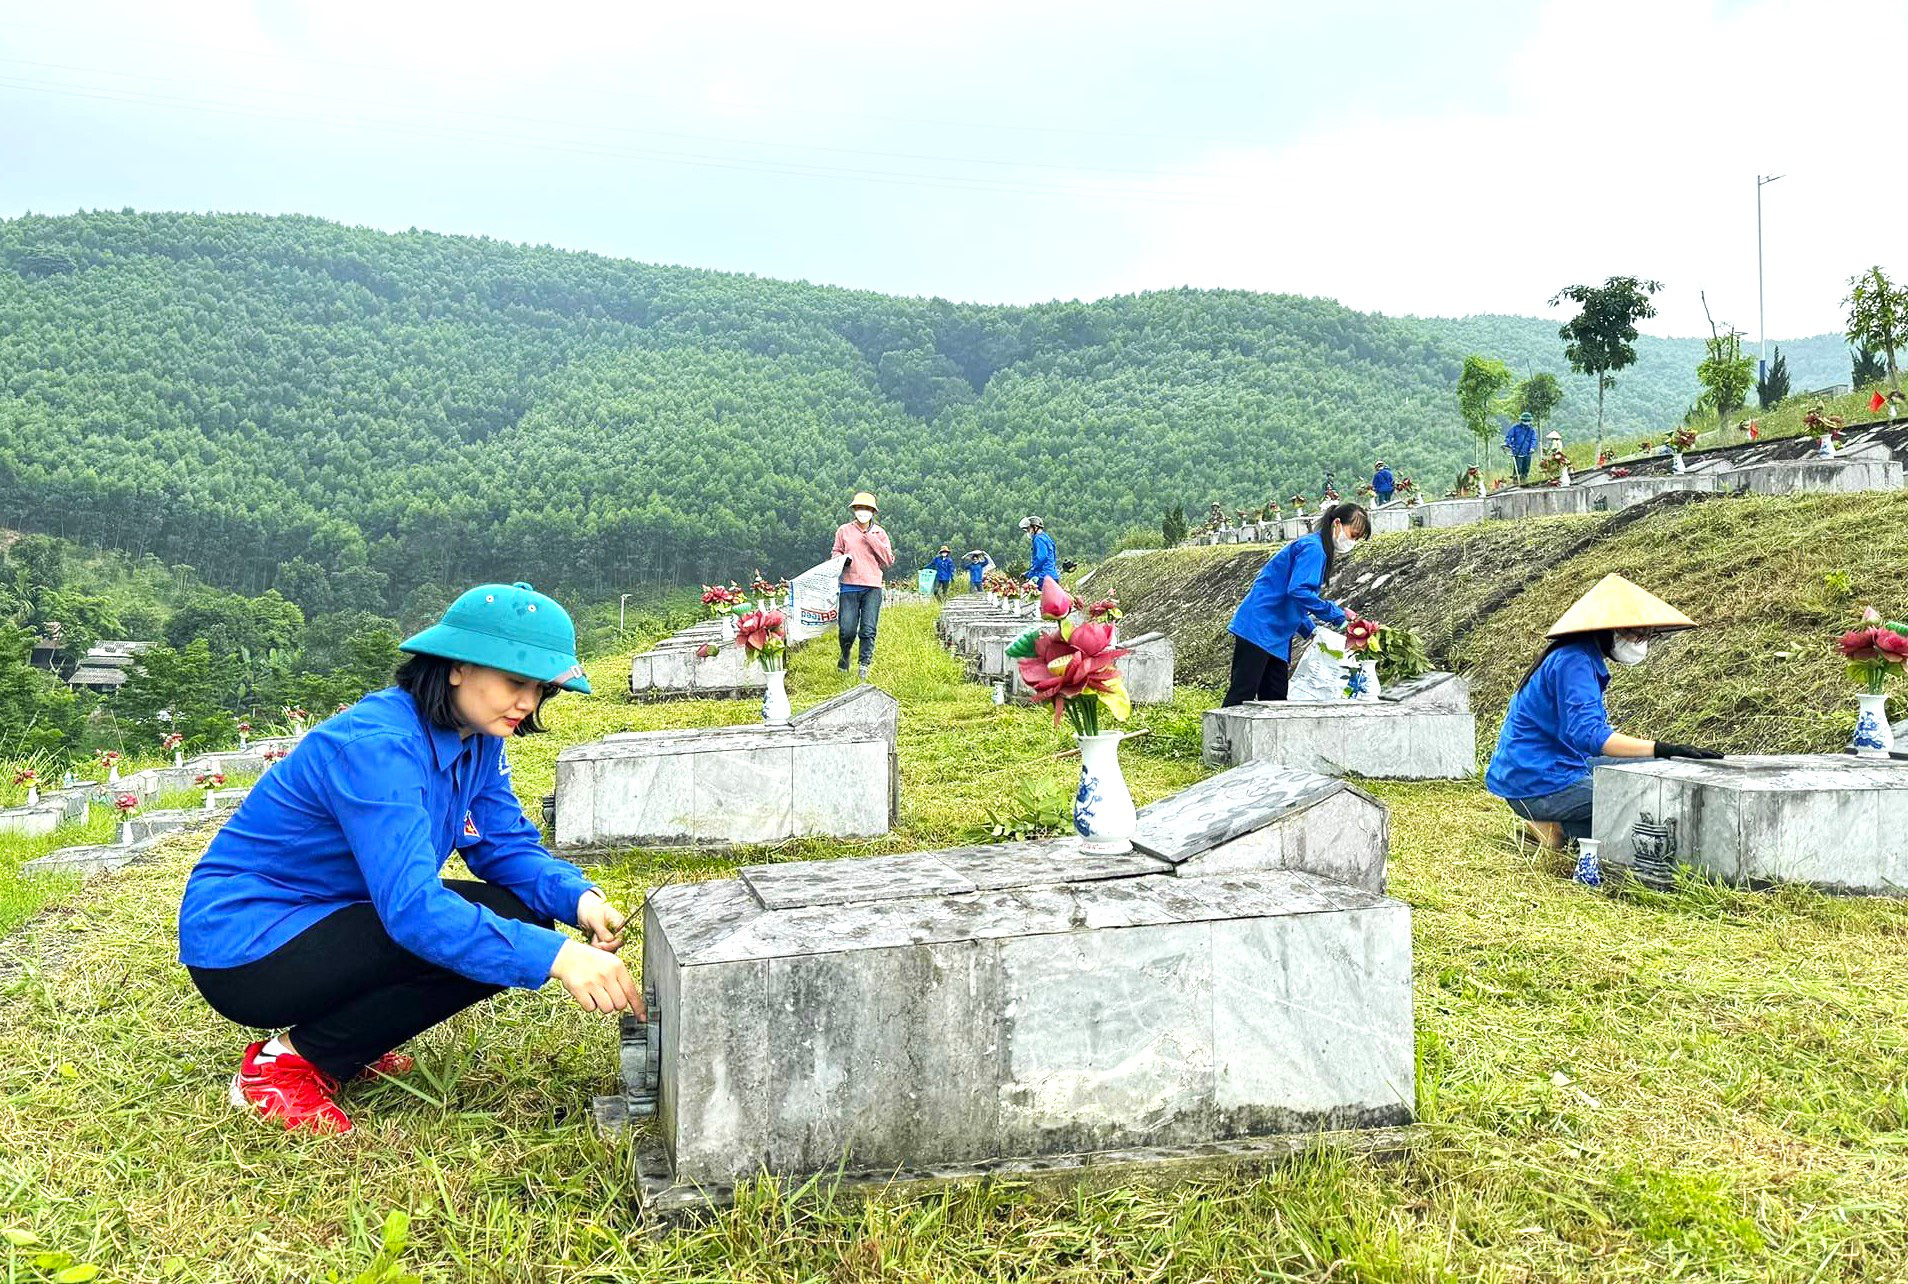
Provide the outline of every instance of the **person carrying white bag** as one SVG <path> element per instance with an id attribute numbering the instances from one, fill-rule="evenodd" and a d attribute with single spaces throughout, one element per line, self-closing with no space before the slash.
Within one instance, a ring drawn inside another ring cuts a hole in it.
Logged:
<path id="1" fill-rule="evenodd" d="M 1351 502 L 1328 506 L 1312 532 L 1286 545 L 1265 564 L 1229 623 L 1235 646 L 1228 688 L 1222 705 L 1231 706 L 1250 700 L 1286 700 L 1291 683 L 1290 656 L 1294 636 L 1312 637 L 1317 622 L 1341 626 L 1351 617 L 1346 609 L 1320 595 L 1339 558 L 1350 552 L 1356 542 L 1370 537 L 1370 523 L 1365 508 Z M 1332 666 L 1337 685 L 1331 695 L 1298 698 L 1341 699 L 1344 684 L 1342 669 Z"/>

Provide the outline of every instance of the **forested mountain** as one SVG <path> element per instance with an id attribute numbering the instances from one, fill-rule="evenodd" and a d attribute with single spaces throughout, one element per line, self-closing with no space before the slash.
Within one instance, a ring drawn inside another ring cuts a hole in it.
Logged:
<path id="1" fill-rule="evenodd" d="M 306 218 L 125 213 L 0 221 L 0 522 L 191 565 L 204 580 L 249 592 L 275 587 L 309 613 L 399 608 L 409 594 L 496 576 L 598 594 L 652 582 L 796 570 L 821 556 L 851 490 L 872 487 L 906 558 L 948 541 L 1018 552 L 1017 517 L 1040 511 L 1067 553 L 1093 554 L 1172 504 L 1245 506 L 1301 491 L 1315 498 L 1328 468 L 1349 488 L 1378 453 L 1442 491 L 1469 449 L 1452 397 L 1460 361 L 1473 348 L 1565 375 L 1554 318 L 1390 319 L 1310 298 L 1189 290 L 1025 307 L 954 305 L 417 232 L 389 235 Z M 1676 419 L 1695 395 L 1695 341 L 1651 342 L 1611 396 L 1610 419 L 1624 433 Z M 1587 381 L 1565 376 L 1564 432 L 1583 432 L 1595 403 Z M 1796 369 L 1798 388 L 1826 377 Z"/>

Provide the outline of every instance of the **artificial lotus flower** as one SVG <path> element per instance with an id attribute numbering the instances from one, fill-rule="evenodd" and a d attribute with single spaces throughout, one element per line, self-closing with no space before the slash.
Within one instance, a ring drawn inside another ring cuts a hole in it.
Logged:
<path id="1" fill-rule="evenodd" d="M 1062 619 L 1073 611 L 1073 600 L 1061 587 L 1057 580 L 1049 578 L 1043 581 L 1040 592 L 1040 612 L 1043 618 L 1054 620 Z"/>
<path id="2" fill-rule="evenodd" d="M 786 647 L 785 616 L 780 610 L 752 611 L 737 621 L 737 640 L 744 648 L 750 661 L 760 661 L 768 670 L 782 669 Z"/>
<path id="3" fill-rule="evenodd" d="M 1102 706 L 1118 721 L 1131 715 L 1131 702 L 1116 662 L 1130 652 L 1111 646 L 1113 629 L 1107 624 L 1084 624 L 1070 628 L 1064 637 L 1060 629 L 1041 632 L 1032 640 L 1032 655 L 1019 659 L 1019 672 L 1037 702 L 1052 702 L 1056 727 L 1064 714 L 1082 736 L 1099 734 L 1099 712 Z"/>
<path id="4" fill-rule="evenodd" d="M 1352 620 L 1346 625 L 1345 634 L 1348 649 L 1355 651 L 1362 651 L 1368 648 L 1378 635 L 1381 626 L 1375 621 L 1362 617 Z"/>
<path id="5" fill-rule="evenodd" d="M 710 659 L 717 655 L 720 647 L 713 643 L 704 643 L 695 652 L 698 659 Z"/>
<path id="6" fill-rule="evenodd" d="M 114 799 L 114 806 L 118 809 L 122 816 L 128 816 L 139 807 L 141 801 L 138 795 L 129 792 L 116 795 Z"/>

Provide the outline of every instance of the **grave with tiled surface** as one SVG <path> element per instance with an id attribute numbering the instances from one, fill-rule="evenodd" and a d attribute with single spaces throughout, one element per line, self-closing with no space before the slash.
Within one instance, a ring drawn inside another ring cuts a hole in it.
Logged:
<path id="1" fill-rule="evenodd" d="M 1326 702 L 1256 701 L 1205 711 L 1203 729 L 1205 762 L 1217 766 L 1264 760 L 1326 774 L 1401 779 L 1465 778 L 1476 772 L 1475 719 L 1470 709 L 1468 682 L 1452 673 L 1433 672 L 1383 690 L 1379 700 Z"/>
<path id="2" fill-rule="evenodd" d="M 638 1156 L 646 1205 L 657 1211 L 725 1202 L 735 1182 L 761 1173 L 942 1176 L 1076 1166 L 1322 1132 L 1389 1128 L 1412 1120 L 1414 1099 L 1409 907 L 1382 894 L 1388 829 L 1382 805 L 1344 782 L 1259 762 L 1211 778 L 1142 811 L 1133 853 L 1087 857 L 1069 840 L 743 868 L 739 878 L 657 888 L 645 909 L 644 972 L 652 1019 L 626 1026 L 623 1097 L 598 1102 L 599 1119 L 657 1116 L 656 1138 Z"/>

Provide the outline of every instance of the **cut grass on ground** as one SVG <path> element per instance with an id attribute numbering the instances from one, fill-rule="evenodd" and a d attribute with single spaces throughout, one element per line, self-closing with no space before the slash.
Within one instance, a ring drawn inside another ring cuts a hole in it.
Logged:
<path id="1" fill-rule="evenodd" d="M 614 1027 L 545 992 L 509 994 L 417 1042 L 419 1076 L 349 1092 L 358 1130 L 346 1138 L 287 1137 L 232 1113 L 223 1090 L 243 1034 L 209 1013 L 173 960 L 175 903 L 202 837 L 178 840 L 156 859 L 67 895 L 2 949 L 16 961 L 0 1007 L 0 1223 L 121 1280 L 347 1279 L 373 1264 L 387 1215 L 410 1214 L 403 1266 L 428 1281 L 1318 1280 L 1504 1281 L 1879 1280 L 1904 1278 L 1908 1225 L 1908 905 L 1789 891 L 1753 895 L 1691 884 L 1675 894 L 1585 890 L 1508 841 L 1507 815 L 1471 783 L 1372 786 L 1392 810 L 1392 893 L 1413 905 L 1422 1141 L 1407 1162 L 1386 1165 L 1324 1153 L 1267 1174 L 1069 1195 L 1000 1182 L 911 1199 L 796 1201 L 767 1184 L 704 1229 L 653 1239 L 633 1219 L 625 1153 L 596 1140 L 586 1120 L 590 1096 L 614 1089 Z M 904 833 L 879 845 L 801 847 L 813 857 L 946 841 L 1007 783 L 1033 772 L 1065 780 L 1073 769 L 1040 711 L 994 708 L 932 642 L 928 607 L 887 612 L 875 679 L 903 698 Z M 523 794 L 536 796 L 560 742 L 612 728 L 754 718 L 749 704 L 638 706 L 564 699 L 551 708 L 558 734 L 514 745 Z M 1206 694 L 1188 691 L 1126 755 L 1143 801 L 1201 774 L 1186 730 Z M 722 857 L 627 852 L 603 871 L 622 890 L 711 874 L 783 851 Z M 825 645 L 797 655 L 791 688 L 805 704 L 841 688 Z M 0 1268 L 34 1280 L 27 1254 L 0 1247 Z"/>

